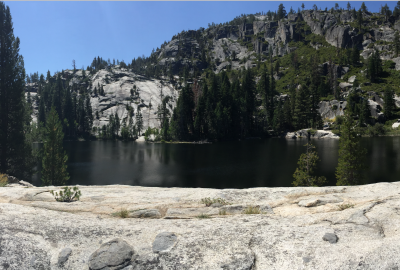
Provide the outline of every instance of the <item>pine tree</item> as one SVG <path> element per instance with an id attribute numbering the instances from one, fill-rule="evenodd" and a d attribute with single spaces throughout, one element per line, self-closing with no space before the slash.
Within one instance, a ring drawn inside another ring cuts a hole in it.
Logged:
<path id="1" fill-rule="evenodd" d="M 298 162 L 298 166 L 295 171 L 293 175 L 294 179 L 293 186 L 321 186 L 326 182 L 326 178 L 324 176 L 318 177 L 314 176 L 313 174 L 319 160 L 318 154 L 312 149 L 316 148 L 310 143 L 309 143 L 305 145 L 306 147 L 306 153 L 301 154 Z"/>
<path id="2" fill-rule="evenodd" d="M 300 89 L 297 91 L 296 96 L 296 100 L 293 119 L 294 125 L 296 129 L 308 128 L 308 117 L 307 113 L 308 103 L 308 90 L 303 84 Z"/>
<path id="3" fill-rule="evenodd" d="M 252 131 L 253 125 L 254 123 L 253 118 L 255 99 L 255 85 L 253 77 L 251 70 L 247 70 L 244 75 L 244 78 L 242 84 L 242 90 L 244 94 L 245 108 L 245 135 L 247 135 Z"/>
<path id="4" fill-rule="evenodd" d="M 46 123 L 45 114 L 45 107 L 43 98 L 40 98 L 39 106 L 39 110 L 38 121 L 44 124 Z"/>
<path id="5" fill-rule="evenodd" d="M 367 99 L 364 99 L 361 104 L 360 112 L 359 125 L 361 127 L 365 125 L 363 124 L 368 124 L 371 115 Z"/>
<path id="6" fill-rule="evenodd" d="M 138 110 L 136 116 L 136 129 L 138 133 L 139 137 L 140 136 L 143 129 L 143 119 L 140 109 L 140 107 L 138 107 Z"/>
<path id="7" fill-rule="evenodd" d="M 360 60 L 360 52 L 357 46 L 354 46 L 352 50 L 352 55 L 351 53 L 352 60 L 352 64 L 354 65 L 358 65 Z"/>
<path id="8" fill-rule="evenodd" d="M 368 12 L 368 10 L 364 2 L 361 4 L 361 6 L 360 11 L 364 12 Z"/>
<path id="9" fill-rule="evenodd" d="M 15 176 L 23 176 L 31 173 L 32 169 L 28 161 L 32 156 L 32 147 L 26 140 L 26 135 L 24 132 L 24 117 L 26 108 L 24 99 L 25 73 L 23 58 L 19 53 L 20 41 L 18 37 L 14 38 L 12 18 L 9 7 L 5 6 L 4 2 L 0 2 L 0 97 L 0 172 L 14 175 Z"/>
<path id="10" fill-rule="evenodd" d="M 85 112 L 84 117 L 84 134 L 85 132 L 87 136 L 90 136 L 90 133 L 92 129 L 93 123 L 93 118 L 92 109 L 90 101 L 90 96 L 88 95 L 86 95 L 85 100 L 85 106 L 84 108 Z"/>
<path id="11" fill-rule="evenodd" d="M 67 171 L 67 167 L 66 163 L 68 158 L 63 148 L 62 144 L 64 135 L 62 131 L 62 126 L 59 120 L 58 115 L 54 107 L 52 107 L 47 120 L 46 125 L 46 139 L 43 148 L 42 171 L 42 175 L 41 179 L 44 186 L 53 185 L 58 186 L 65 185 L 66 181 L 69 179 L 69 175 Z"/>
<path id="12" fill-rule="evenodd" d="M 359 29 L 362 30 L 363 20 L 363 15 L 361 9 L 360 9 L 357 14 L 357 22 L 359 26 Z"/>
<path id="13" fill-rule="evenodd" d="M 275 109 L 274 114 L 273 123 L 273 127 L 275 131 L 280 132 L 283 130 L 284 126 L 284 117 L 281 100 L 279 100 Z"/>
<path id="14" fill-rule="evenodd" d="M 114 117 L 115 125 L 115 129 L 117 134 L 117 138 L 119 135 L 119 131 L 121 126 L 120 124 L 120 120 L 117 112 L 116 110 Z"/>
<path id="15" fill-rule="evenodd" d="M 394 92 L 392 88 L 391 90 L 391 87 L 387 85 L 384 90 L 384 114 L 387 119 L 391 119 L 393 116 L 395 107 L 394 96 Z"/>
<path id="16" fill-rule="evenodd" d="M 393 44 L 395 52 L 395 56 L 397 57 L 399 56 L 400 48 L 400 40 L 399 33 L 397 30 L 395 33 L 394 40 L 394 44 Z"/>
<path id="17" fill-rule="evenodd" d="M 63 111 L 65 125 L 64 129 L 65 133 L 68 137 L 72 136 L 72 134 L 74 126 L 74 120 L 72 99 L 71 94 L 69 89 L 66 89 L 66 93 Z"/>
<path id="18" fill-rule="evenodd" d="M 353 118 L 350 113 L 346 109 L 345 113 L 344 122 L 341 128 L 341 136 L 339 140 L 339 158 L 338 165 L 336 169 L 337 185 L 352 185 L 361 184 L 363 180 L 362 172 L 365 167 L 363 163 L 363 158 L 366 153 L 365 149 L 361 148 L 360 141 L 360 137 L 357 132 Z"/>

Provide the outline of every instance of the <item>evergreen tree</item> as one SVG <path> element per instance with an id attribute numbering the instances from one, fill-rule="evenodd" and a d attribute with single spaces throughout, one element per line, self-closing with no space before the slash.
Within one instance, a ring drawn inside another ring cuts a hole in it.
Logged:
<path id="1" fill-rule="evenodd" d="M 364 99 L 361 104 L 360 112 L 359 125 L 361 128 L 364 124 L 368 124 L 371 115 L 367 99 Z"/>
<path id="2" fill-rule="evenodd" d="M 354 65 L 358 65 L 360 60 L 360 52 L 357 46 L 354 46 L 352 50 L 352 55 L 351 53 L 352 59 L 352 64 Z"/>
<path id="3" fill-rule="evenodd" d="M 275 131 L 279 132 L 283 131 L 284 125 L 284 117 L 282 105 L 282 102 L 283 101 L 279 100 L 276 106 L 274 113 L 273 123 L 273 127 Z"/>
<path id="4" fill-rule="evenodd" d="M 71 93 L 69 89 L 66 89 L 66 93 L 63 111 L 65 121 L 64 119 L 64 121 L 66 124 L 64 128 L 65 134 L 67 134 L 68 137 L 71 137 L 73 133 L 74 125 L 74 120 L 75 122 L 73 111 L 73 105 L 72 100 Z"/>
<path id="5" fill-rule="evenodd" d="M 308 94 L 308 90 L 303 84 L 300 89 L 297 91 L 296 96 L 296 101 L 293 119 L 295 129 L 300 129 L 307 128 L 308 126 L 308 116 L 307 112 L 308 104 L 308 98 L 309 98 Z"/>
<path id="6" fill-rule="evenodd" d="M 143 129 L 143 119 L 140 109 L 140 107 L 138 107 L 138 110 L 136 116 L 136 129 L 138 133 L 139 137 L 140 136 Z"/>
<path id="7" fill-rule="evenodd" d="M 384 112 L 385 116 L 387 119 L 391 119 L 393 117 L 395 106 L 394 97 L 394 93 L 393 89 L 389 86 L 387 85 L 384 90 Z"/>
<path id="8" fill-rule="evenodd" d="M 360 31 L 362 30 L 363 20 L 363 15 L 361 9 L 360 9 L 357 14 L 357 21 Z"/>
<path id="9" fill-rule="evenodd" d="M 339 158 L 338 165 L 336 169 L 337 185 L 352 185 L 361 184 L 363 179 L 362 172 L 364 168 L 363 159 L 366 153 L 365 149 L 361 148 L 360 141 L 360 137 L 355 127 L 355 123 L 350 113 L 346 109 L 345 113 L 344 122 L 341 129 L 341 136 L 339 140 Z"/>
<path id="10" fill-rule="evenodd" d="M 0 97 L 0 172 L 14 175 L 20 177 L 31 174 L 32 170 L 28 161 L 32 158 L 32 150 L 31 146 L 26 140 L 26 135 L 24 131 L 24 120 L 25 110 L 28 109 L 25 105 L 24 93 L 25 79 L 25 72 L 23 58 L 19 53 L 20 41 L 18 37 L 14 38 L 12 18 L 9 7 L 5 6 L 4 2 L 0 2 Z"/>
<path id="11" fill-rule="evenodd" d="M 283 128 L 286 130 L 291 130 L 293 129 L 292 120 L 292 115 L 291 104 L 289 100 L 287 100 L 284 102 L 283 109 L 283 119 L 284 123 Z"/>
<path id="12" fill-rule="evenodd" d="M 363 12 L 368 12 L 368 10 L 364 2 L 361 4 L 361 6 L 360 10 Z"/>
<path id="13" fill-rule="evenodd" d="M 245 73 L 244 78 L 242 84 L 242 90 L 244 94 L 245 108 L 245 128 L 244 132 L 247 136 L 252 130 L 254 122 L 253 121 L 253 117 L 255 101 L 255 85 L 253 77 L 251 70 L 247 70 Z"/>
<path id="14" fill-rule="evenodd" d="M 46 123 L 45 114 L 46 116 L 45 111 L 45 107 L 43 98 L 40 98 L 39 107 L 38 117 L 38 121 L 44 124 Z"/>
<path id="15" fill-rule="evenodd" d="M 399 56 L 400 48 L 400 40 L 399 33 L 397 30 L 395 33 L 394 40 L 394 44 L 393 44 L 395 52 L 395 56 L 397 57 Z"/>
<path id="16" fill-rule="evenodd" d="M 46 139 L 43 148 L 42 171 L 42 175 L 41 179 L 44 186 L 52 185 L 59 186 L 64 185 L 69 178 L 66 162 L 67 162 L 68 158 L 63 148 L 62 144 L 64 135 L 62 131 L 62 126 L 59 120 L 58 115 L 54 107 L 52 107 L 47 120 L 46 125 Z"/>
<path id="17" fill-rule="evenodd" d="M 114 116 L 115 126 L 115 130 L 117 134 L 117 138 L 119 135 L 119 131 L 121 126 L 120 125 L 120 121 L 117 111 L 116 111 Z"/>
<path id="18" fill-rule="evenodd" d="M 270 98 L 272 94 L 270 90 L 270 85 L 269 76 L 265 67 L 265 65 L 261 72 L 261 76 L 259 81 L 258 82 L 257 87 L 258 93 L 261 93 L 264 99 L 264 102 L 265 112 L 269 123 L 271 123 L 273 113 L 271 113 L 272 107 L 271 109 L 271 105 Z"/>
<path id="19" fill-rule="evenodd" d="M 375 50 L 368 59 L 368 66 L 367 77 L 372 81 L 370 82 L 375 82 L 382 72 L 382 60 L 380 59 L 380 55 L 378 51 L 376 50 Z"/>
<path id="20" fill-rule="evenodd" d="M 354 7 L 352 10 L 352 15 L 353 19 L 356 19 L 357 17 L 357 13 Z"/>
<path id="21" fill-rule="evenodd" d="M 90 96 L 88 95 L 86 95 L 85 102 L 85 106 L 84 111 L 85 109 L 84 118 L 84 133 L 86 133 L 88 137 L 89 136 L 92 129 L 93 123 L 93 118 L 92 109 L 90 101 Z"/>
<path id="22" fill-rule="evenodd" d="M 318 154 L 312 149 L 316 148 L 310 143 L 309 143 L 305 145 L 306 147 L 306 153 L 301 154 L 298 162 L 298 166 L 295 171 L 293 175 L 294 179 L 293 186 L 321 186 L 326 182 L 326 178 L 324 176 L 320 177 L 317 177 L 313 175 L 318 162 L 319 158 Z"/>

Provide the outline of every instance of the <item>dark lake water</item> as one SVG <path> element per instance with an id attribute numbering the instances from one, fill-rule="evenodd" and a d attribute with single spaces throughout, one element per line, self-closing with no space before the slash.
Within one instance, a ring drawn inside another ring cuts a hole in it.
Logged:
<path id="1" fill-rule="evenodd" d="M 113 141 L 65 142 L 64 147 L 69 157 L 68 168 L 70 179 L 68 184 L 93 185 L 107 185 L 116 184 L 167 187 L 238 188 L 290 186 L 293 180 L 292 176 L 297 166 L 299 155 L 304 152 L 307 140 L 264 139 L 197 145 L 199 144 L 159 144 Z M 378 137 L 376 138 L 362 138 L 362 144 L 368 151 L 365 160 L 367 167 L 365 172 L 366 183 L 400 181 L 400 137 Z M 335 170 L 338 159 L 338 140 L 332 139 L 312 140 L 317 149 L 320 158 L 320 162 L 316 174 L 325 176 L 328 180 L 327 185 L 336 185 Z M 33 185 L 40 186 L 40 175 L 32 178 Z"/>

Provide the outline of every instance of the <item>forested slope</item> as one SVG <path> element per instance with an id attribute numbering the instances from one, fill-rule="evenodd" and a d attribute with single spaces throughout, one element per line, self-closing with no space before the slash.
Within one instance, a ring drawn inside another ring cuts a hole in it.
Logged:
<path id="1" fill-rule="evenodd" d="M 128 63 L 111 61 L 96 57 L 86 70 L 67 70 L 48 77 L 32 74 L 28 78 L 27 90 L 33 107 L 33 117 L 44 123 L 47 114 L 53 104 L 64 120 L 65 130 L 68 138 L 91 137 L 133 139 L 150 127 L 146 134 L 154 133 L 158 139 L 171 140 L 218 140 L 279 135 L 285 132 L 306 128 L 320 129 L 327 128 L 337 129 L 344 110 L 350 110 L 362 132 L 372 135 L 385 131 L 383 123 L 388 127 L 399 118 L 400 69 L 399 6 L 392 11 L 386 6 L 382 7 L 380 13 L 371 13 L 365 4 L 357 11 L 349 6 L 346 10 L 336 7 L 329 10 L 320 10 L 315 4 L 312 10 L 286 11 L 282 3 L 277 11 L 253 14 L 243 14 L 224 24 L 209 24 L 208 28 L 180 32 L 152 52 L 149 57 L 140 57 Z"/>

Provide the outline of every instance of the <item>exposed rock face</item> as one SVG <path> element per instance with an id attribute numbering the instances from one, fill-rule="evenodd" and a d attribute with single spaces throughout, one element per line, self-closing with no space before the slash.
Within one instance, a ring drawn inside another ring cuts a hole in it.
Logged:
<path id="1" fill-rule="evenodd" d="M 316 134 L 310 134 L 310 139 L 339 139 L 339 136 L 330 131 L 322 130 L 318 130 L 314 133 Z M 289 139 L 308 138 L 308 129 L 304 129 L 294 132 L 289 132 L 285 134 L 285 138 Z"/>
<path id="2" fill-rule="evenodd" d="M 319 109 L 318 110 L 321 115 L 322 119 L 323 119 L 327 118 L 332 119 L 339 115 L 341 116 L 344 115 L 344 109 L 346 108 L 347 102 L 348 101 L 341 101 L 334 100 L 330 101 L 321 101 L 319 105 Z"/>
<path id="3" fill-rule="evenodd" d="M 123 119 L 128 117 L 127 105 L 133 107 L 136 115 L 139 106 L 143 117 L 144 130 L 148 127 L 159 127 L 160 124 L 156 114 L 157 108 L 161 103 L 160 90 L 162 89 L 164 97 L 171 96 L 167 109 L 171 111 L 174 108 L 179 95 L 176 85 L 172 85 L 169 81 L 147 78 L 123 68 L 116 66 L 109 70 L 104 69 L 91 76 L 87 75 L 91 83 L 87 89 L 92 91 L 91 98 L 91 105 L 94 118 L 93 127 L 101 128 L 104 125 L 108 124 L 110 115 L 117 113 L 122 124 Z M 74 74 L 72 70 L 65 70 L 63 74 L 63 80 L 70 79 L 70 86 L 81 85 L 83 80 L 82 71 L 79 70 Z M 100 87 L 103 87 L 105 94 L 104 96 L 94 94 L 94 88 L 98 91 Z M 38 105 L 34 109 L 33 121 L 36 121 Z M 135 87 L 137 93 L 131 96 L 131 90 Z M 95 118 L 98 113 L 99 118 Z M 132 118 L 136 121 L 135 117 Z"/>
<path id="4" fill-rule="evenodd" d="M 400 182 L 358 186 L 338 187 L 258 188 L 238 190 L 228 189 L 157 188 L 122 186 L 81 186 L 82 196 L 81 201 L 70 203 L 57 203 L 47 191 L 48 187 L 35 188 L 11 187 L 0 188 L 0 250 L 0 268 L 9 270 L 32 269 L 122 269 L 126 270 L 143 269 L 298 269 L 383 269 L 394 269 L 399 265 L 400 217 L 397 213 L 400 202 Z M 203 197 L 222 198 L 233 204 L 225 206 L 234 209 L 244 209 L 250 205 L 269 205 L 272 211 L 261 214 L 245 215 L 242 210 L 225 215 L 213 214 L 208 220 L 189 217 L 182 219 L 115 218 L 111 214 L 123 205 L 130 209 L 157 208 L 205 208 L 200 202 Z M 73 252 L 62 252 L 68 246 Z M 63 267 L 59 265 L 59 257 L 64 261 Z"/>
<path id="5" fill-rule="evenodd" d="M 101 245 L 101 247 L 92 254 L 89 259 L 89 270 L 117 270 L 122 269 L 130 263 L 134 252 L 131 246 L 125 241 L 121 239 L 117 238 L 112 240 Z"/>

